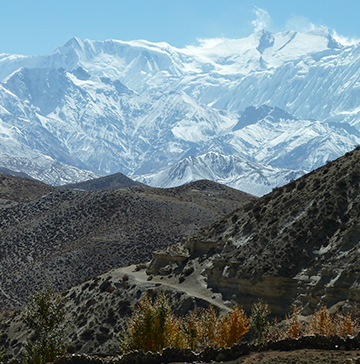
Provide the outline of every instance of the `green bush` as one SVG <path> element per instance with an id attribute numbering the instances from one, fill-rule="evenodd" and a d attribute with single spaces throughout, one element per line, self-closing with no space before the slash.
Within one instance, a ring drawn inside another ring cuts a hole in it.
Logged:
<path id="1" fill-rule="evenodd" d="M 24 321 L 28 329 L 32 330 L 31 338 L 26 345 L 24 355 L 26 364 L 42 364 L 53 361 L 59 355 L 64 355 L 66 346 L 65 330 L 65 299 L 59 294 L 55 293 L 53 287 L 48 284 L 44 290 L 33 294 L 27 306 L 23 311 L 24 317 Z"/>
<path id="2" fill-rule="evenodd" d="M 252 307 L 250 319 L 251 327 L 253 328 L 255 335 L 255 339 L 258 344 L 265 342 L 269 333 L 270 328 L 270 324 L 268 320 L 268 317 L 271 312 L 268 304 L 261 299 L 254 303 Z"/>

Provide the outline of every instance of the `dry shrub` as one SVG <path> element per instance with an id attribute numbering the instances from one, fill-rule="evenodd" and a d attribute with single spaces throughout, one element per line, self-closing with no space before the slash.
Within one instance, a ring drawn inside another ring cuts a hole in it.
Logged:
<path id="1" fill-rule="evenodd" d="M 309 323 L 304 325 L 301 324 L 299 317 L 301 311 L 300 308 L 294 308 L 292 314 L 286 318 L 286 324 L 285 328 L 278 323 L 271 327 L 268 337 L 269 340 L 279 340 L 287 338 L 298 338 L 303 335 L 314 335 L 316 334 L 325 336 L 336 335 L 345 339 L 348 336 L 355 336 L 359 331 L 359 325 L 356 319 L 349 313 L 342 315 L 339 312 L 334 315 L 330 314 L 326 306 L 323 306 L 314 312 Z"/>
<path id="2" fill-rule="evenodd" d="M 267 340 L 271 340 L 275 341 L 282 340 L 286 338 L 287 338 L 287 334 L 286 330 L 282 327 L 279 326 L 278 323 L 274 323 L 273 326 L 270 327 L 269 332 L 267 339 Z"/>
<path id="3" fill-rule="evenodd" d="M 348 336 L 353 336 L 357 333 L 359 329 L 358 325 L 357 320 L 353 319 L 352 315 L 348 312 L 345 316 L 338 313 L 332 316 L 329 312 L 326 306 L 322 306 L 318 311 L 315 311 L 307 328 L 307 334 L 318 334 L 326 336 L 335 335 L 345 338 Z"/>
<path id="4" fill-rule="evenodd" d="M 358 322 L 352 318 L 351 314 L 349 313 L 344 316 L 339 315 L 334 318 L 334 322 L 336 330 L 336 334 L 341 337 L 346 338 L 348 336 L 355 336 L 359 329 Z"/>
<path id="5" fill-rule="evenodd" d="M 296 307 L 294 307 L 291 315 L 287 317 L 286 337 L 291 338 L 297 338 L 299 337 L 301 333 L 302 325 L 299 319 L 300 312 L 300 308 Z"/>
<path id="6" fill-rule="evenodd" d="M 307 327 L 307 334 L 314 335 L 312 334 L 317 334 L 325 336 L 329 336 L 335 334 L 335 328 L 334 321 L 331 316 L 326 306 L 322 306 L 319 310 L 315 310 Z"/>

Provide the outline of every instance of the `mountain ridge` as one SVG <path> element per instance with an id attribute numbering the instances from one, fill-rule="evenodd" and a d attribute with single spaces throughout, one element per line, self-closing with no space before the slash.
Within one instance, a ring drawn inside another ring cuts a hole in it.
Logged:
<path id="1" fill-rule="evenodd" d="M 325 28 L 302 33 L 292 31 L 273 34 L 262 30 L 242 39 L 203 40 L 197 45 L 179 49 L 165 43 L 153 43 L 141 40 L 126 42 L 116 40 L 93 41 L 74 38 L 48 55 L 30 57 L 4 56 L 0 59 L 0 122 L 3 133 L 1 137 L 2 152 L 23 158 L 29 148 L 39 158 L 49 156 L 55 160 L 103 175 L 121 172 L 128 176 L 160 173 L 190 156 L 196 157 L 211 152 L 247 159 L 267 166 L 285 169 L 310 171 L 350 150 L 360 142 L 357 73 L 360 57 L 360 45 L 347 46 L 339 44 Z"/>

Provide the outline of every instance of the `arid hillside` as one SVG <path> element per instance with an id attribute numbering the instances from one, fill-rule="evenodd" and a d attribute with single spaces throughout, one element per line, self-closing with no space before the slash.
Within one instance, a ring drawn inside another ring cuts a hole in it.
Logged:
<path id="1" fill-rule="evenodd" d="M 147 237 L 159 236 L 160 228 L 165 226 L 161 241 L 176 243 L 154 251 L 150 263 L 124 267 L 135 255 L 144 263 L 139 245 L 123 245 L 122 253 L 129 255 L 121 268 L 112 269 L 71 288 L 63 293 L 67 301 L 68 332 L 71 344 L 68 348 L 68 352 L 104 355 L 114 355 L 120 352 L 118 337 L 122 330 L 126 319 L 144 292 L 148 291 L 151 296 L 162 290 L 166 291 L 176 313 L 184 314 L 195 305 L 205 307 L 212 304 L 217 310 L 226 311 L 237 301 L 249 314 L 251 305 L 260 297 L 270 304 L 273 315 L 283 317 L 288 313 L 292 303 L 301 306 L 303 315 L 311 314 L 321 304 L 335 307 L 350 307 L 352 302 L 359 302 L 360 255 L 360 147 L 344 156 L 281 188 L 259 199 L 240 194 L 234 205 L 253 200 L 228 214 L 219 207 L 236 197 L 235 191 L 207 181 L 202 181 L 170 190 L 152 189 L 142 186 L 107 192 L 90 192 L 56 191 L 41 198 L 48 203 L 43 205 L 43 211 L 54 205 L 68 207 L 78 217 L 71 201 L 83 199 L 85 207 L 93 199 L 99 199 L 96 212 L 82 208 L 89 216 L 78 225 L 88 232 L 100 231 L 97 239 L 88 239 L 87 246 L 78 236 L 68 253 L 43 265 L 53 276 L 66 277 L 65 268 L 76 274 L 74 267 L 81 262 L 81 267 L 86 268 L 91 256 L 102 269 L 104 258 L 111 259 L 108 255 L 101 255 L 97 247 L 107 247 L 114 256 L 120 252 L 111 249 L 122 232 L 121 223 L 117 218 L 116 230 L 93 228 L 93 219 L 87 226 L 84 222 L 103 211 L 122 205 L 129 217 L 131 211 L 137 211 L 137 224 L 140 220 L 148 230 Z M 26 335 L 20 316 L 16 315 L 3 322 L 4 339 L 0 344 L 6 346 L 10 355 L 19 355 Z M 273 353 L 240 359 L 236 363 L 271 359 L 290 363 L 294 356 Z M 334 360 L 345 360 L 347 354 L 318 353 L 298 352 L 304 362 L 311 362 L 317 355 Z M 211 214 L 222 216 L 210 225 L 202 227 L 194 218 Z M 197 232 L 183 240 L 181 226 L 192 226 Z M 172 238 L 174 227 L 167 219 L 183 216 L 176 224 L 179 239 Z M 129 231 L 140 242 L 139 225 Z M 85 246 L 92 249 L 88 255 L 75 247 Z M 192 207 L 187 212 L 179 214 L 188 204 Z M 50 203 L 55 197 L 61 200 L 61 204 Z M 111 226 L 111 219 L 105 218 L 106 226 Z M 82 252 L 81 259 L 76 256 L 78 250 Z M 157 221 L 156 227 L 149 221 Z M 22 204 L 17 209 L 30 205 Z M 185 215 L 189 218 L 182 224 Z M 39 199 L 32 202 L 39 204 Z M 13 276 L 19 275 L 17 270 Z"/>
<path id="2" fill-rule="evenodd" d="M 262 297 L 271 304 L 274 313 L 280 314 L 294 302 L 304 307 L 304 312 L 310 312 L 321 302 L 329 307 L 339 301 L 347 300 L 360 302 L 360 234 L 360 147 L 355 150 L 299 179 L 288 184 L 259 199 L 255 203 L 246 205 L 192 237 L 188 238 L 185 244 L 181 245 L 183 268 L 177 267 L 177 271 L 185 270 L 196 263 L 200 265 L 207 282 L 208 289 L 221 293 L 223 300 L 235 300 L 248 309 L 255 299 Z M 171 258 L 171 248 L 167 252 L 168 259 L 164 259 L 164 252 L 156 252 L 149 270 L 153 273 L 180 260 Z"/>
<path id="3" fill-rule="evenodd" d="M 14 177 L 2 176 L 1 196 L 13 202 L 5 201 L 0 208 L 0 309 L 20 307 L 34 289 L 42 287 L 45 281 L 51 281 L 59 289 L 68 288 L 109 269 L 146 261 L 151 258 L 151 251 L 179 242 L 185 237 L 191 235 L 229 213 L 245 203 L 255 200 L 254 196 L 208 181 L 201 181 L 177 188 L 169 189 L 156 189 L 144 186 L 102 191 L 76 191 L 64 189 L 57 189 L 35 182 Z"/>
<path id="4" fill-rule="evenodd" d="M 10 202 L 25 203 L 35 199 L 42 195 L 43 195 L 55 189 L 53 187 L 45 184 L 41 182 L 25 178 L 3 174 L 0 174 L 0 198 L 1 204 L 9 204 Z"/>

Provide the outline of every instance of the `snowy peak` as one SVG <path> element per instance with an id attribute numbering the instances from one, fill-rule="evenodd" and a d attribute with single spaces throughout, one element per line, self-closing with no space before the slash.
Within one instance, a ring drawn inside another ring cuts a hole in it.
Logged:
<path id="1" fill-rule="evenodd" d="M 80 39 L 76 37 L 74 37 L 67 41 L 63 47 L 64 48 L 70 48 L 79 49 L 79 50 L 84 48 L 83 45 L 84 42 Z"/>
<path id="2" fill-rule="evenodd" d="M 171 184 L 171 179 L 184 181 L 190 178 L 209 178 L 242 187 L 232 179 L 242 171 L 238 165 L 245 165 L 236 158 L 244 158 L 250 163 L 257 163 L 262 167 L 252 169 L 249 188 L 257 181 L 270 188 L 276 182 L 281 183 L 288 177 L 261 179 L 261 173 L 271 167 L 273 175 L 288 175 L 284 169 L 309 171 L 346 152 L 359 143 L 360 115 L 360 104 L 358 70 L 360 66 L 360 46 L 342 46 L 334 40 L 327 29 L 314 29 L 304 33 L 290 31 L 275 34 L 262 30 L 242 39 L 211 39 L 199 41 L 199 45 L 179 49 L 164 43 L 153 43 L 142 40 L 126 42 L 117 40 L 95 41 L 73 38 L 50 54 L 34 57 L 0 56 L 0 126 L 1 152 L 26 158 L 29 149 L 36 150 L 56 160 L 104 174 L 121 172 L 130 176 L 156 174 L 152 179 L 159 181 L 160 174 Z M 171 174 L 168 169 L 176 163 L 180 163 Z"/>
<path id="3" fill-rule="evenodd" d="M 118 40 L 94 41 L 86 39 L 72 38 L 64 46 L 56 48 L 52 53 L 36 57 L 8 56 L 0 57 L 0 80 L 21 67 L 56 68 L 64 67 L 68 72 L 80 66 L 87 70 L 93 75 L 109 77 L 113 79 L 120 79 L 126 86 L 139 92 L 150 86 L 155 87 L 154 75 L 158 75 L 162 82 L 167 82 L 167 86 L 173 84 L 169 80 L 165 81 L 166 76 L 181 77 L 187 74 L 203 74 L 216 73 L 226 75 L 246 75 L 253 71 L 280 66 L 286 62 L 304 57 L 312 53 L 341 47 L 330 34 L 328 30 L 320 28 L 304 33 L 298 33 L 291 31 L 274 34 L 264 30 L 255 33 L 243 39 L 214 39 L 202 40 L 198 46 L 191 46 L 181 49 L 173 47 L 166 43 L 154 43 L 143 40 L 130 41 L 126 42 Z"/>
<path id="4" fill-rule="evenodd" d="M 273 34 L 267 31 L 263 30 L 259 32 L 259 43 L 257 47 L 255 48 L 262 54 L 265 50 L 265 49 L 269 48 L 273 46 L 275 42 L 275 38 Z"/>
<path id="5" fill-rule="evenodd" d="M 118 80 L 113 81 L 109 78 L 105 77 L 93 77 L 83 67 L 78 67 L 70 72 L 66 72 L 64 68 L 55 69 L 51 68 L 22 68 L 10 75 L 3 84 L 5 88 L 22 100 L 27 100 L 31 105 L 35 106 L 42 115 L 48 115 L 53 112 L 65 102 L 66 97 L 77 97 L 78 101 L 86 102 L 86 99 L 91 99 L 91 93 L 95 92 L 97 94 L 105 92 L 121 95 L 130 95 L 134 93 Z"/>
<path id="6" fill-rule="evenodd" d="M 220 153 L 213 152 L 209 152 L 202 155 L 188 157 L 182 160 L 170 167 L 160 172 L 141 176 L 134 176 L 131 178 L 152 186 L 156 186 L 165 188 L 178 186 L 187 183 L 203 179 L 207 179 L 236 188 L 249 193 L 260 196 L 271 191 L 271 189 L 284 184 L 303 175 L 304 171 L 293 171 L 276 168 L 249 161 L 240 156 L 234 155 L 224 155 Z"/>

